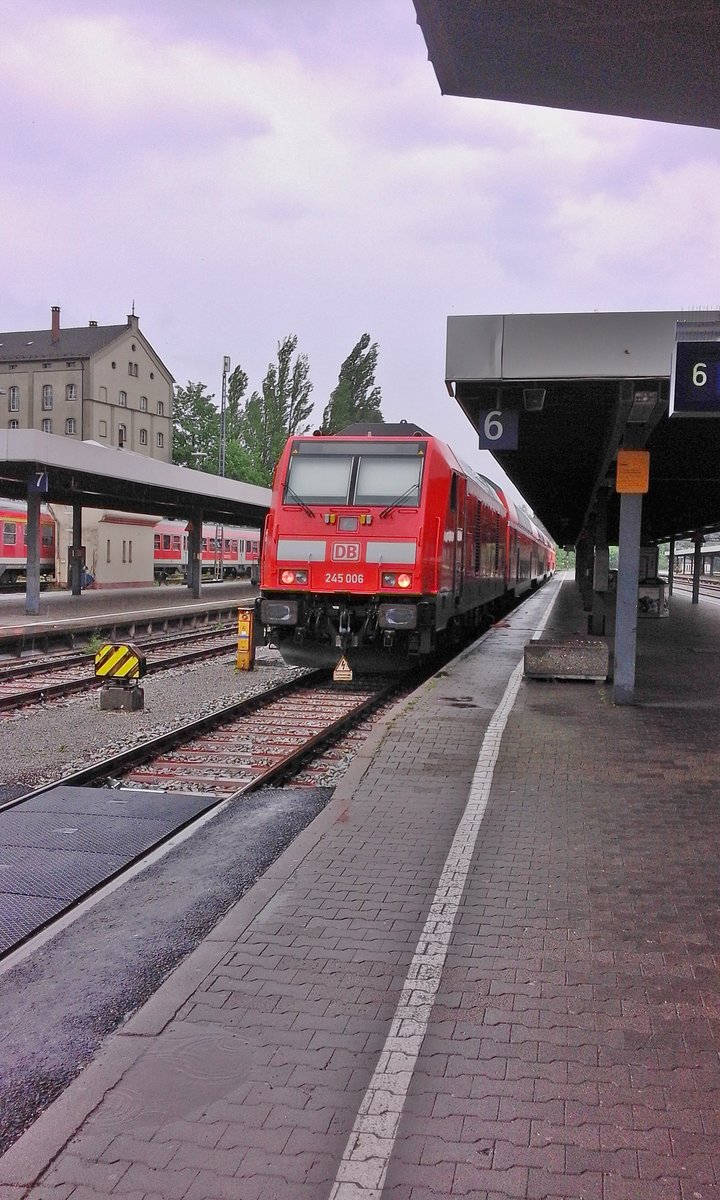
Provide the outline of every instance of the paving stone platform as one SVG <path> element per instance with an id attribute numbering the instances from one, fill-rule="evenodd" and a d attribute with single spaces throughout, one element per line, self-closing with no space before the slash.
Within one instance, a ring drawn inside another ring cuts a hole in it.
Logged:
<path id="1" fill-rule="evenodd" d="M 609 684 L 517 680 L 515 699 L 505 689 L 556 591 L 544 637 L 582 636 L 588 627 L 571 584 L 554 581 L 389 716 L 354 762 L 330 804 L 0 1163 L 0 1200 L 87 1200 L 98 1197 L 195 1200 L 429 1200 L 436 1197 L 602 1200 L 718 1200 L 720 1193 L 720 742 L 720 606 L 673 596 L 669 620 L 641 624 L 636 706 L 615 708 Z M 443 867 L 456 851 L 469 867 L 448 881 Z M 474 807 L 478 831 L 463 842 L 467 807 Z"/>

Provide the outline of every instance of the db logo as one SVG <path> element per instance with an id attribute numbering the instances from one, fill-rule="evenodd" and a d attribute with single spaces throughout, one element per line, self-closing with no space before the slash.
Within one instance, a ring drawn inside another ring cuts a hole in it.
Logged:
<path id="1" fill-rule="evenodd" d="M 337 542 L 332 545 L 331 555 L 332 561 L 355 562 L 360 562 L 360 543 L 355 542 L 343 543 Z"/>

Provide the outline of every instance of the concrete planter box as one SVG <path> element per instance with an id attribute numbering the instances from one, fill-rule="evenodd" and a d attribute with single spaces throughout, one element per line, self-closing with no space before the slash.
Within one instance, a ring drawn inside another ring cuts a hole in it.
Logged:
<path id="1" fill-rule="evenodd" d="M 607 643 L 598 639 L 573 639 L 561 642 L 537 641 L 526 644 L 524 651 L 524 673 L 526 678 L 547 679 L 561 679 L 595 681 L 604 681 L 609 675 L 609 652 Z"/>

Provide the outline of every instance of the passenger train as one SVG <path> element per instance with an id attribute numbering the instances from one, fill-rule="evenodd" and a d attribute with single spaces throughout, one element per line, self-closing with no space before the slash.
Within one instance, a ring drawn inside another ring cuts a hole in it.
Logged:
<path id="1" fill-rule="evenodd" d="M 555 547 L 547 535 L 493 483 L 464 466 L 445 443 L 412 424 L 352 426 L 340 434 L 293 437 L 287 442 L 275 472 L 261 558 L 259 617 L 288 663 L 299 665 L 336 665 L 341 654 L 357 670 L 381 670 L 393 665 L 403 668 L 443 646 L 457 641 L 464 630 L 478 630 L 513 599 L 543 583 L 555 570 Z"/>
<path id="2" fill-rule="evenodd" d="M 212 523 L 202 525 L 201 554 L 203 576 L 231 579 L 257 576 L 259 556 L 259 529 L 229 525 L 221 526 Z M 14 585 L 25 578 L 27 565 L 27 511 L 25 503 L 8 500 L 0 500 L 0 585 Z M 155 580 L 164 580 L 177 574 L 183 577 L 187 575 L 188 544 L 187 523 L 182 520 L 158 520 L 154 528 L 153 566 Z M 56 567 L 56 523 L 50 511 L 43 505 L 41 512 L 40 574 L 47 582 L 54 579 Z"/>
<path id="3" fill-rule="evenodd" d="M 25 503 L 5 499 L 0 502 L 0 526 L 2 531 L 0 545 L 0 584 L 9 585 L 17 583 L 19 577 L 25 575 L 27 564 L 27 511 Z M 40 515 L 40 576 L 46 579 L 55 575 L 55 523 L 51 515 L 43 508 Z"/>
<path id="4" fill-rule="evenodd" d="M 226 578 L 250 577 L 259 560 L 259 530 L 228 525 L 204 524 L 202 528 L 201 543 L 202 574 Z M 162 580 L 175 573 L 187 575 L 188 549 L 187 522 L 167 519 L 159 521 L 154 527 L 154 571 L 156 579 Z"/>

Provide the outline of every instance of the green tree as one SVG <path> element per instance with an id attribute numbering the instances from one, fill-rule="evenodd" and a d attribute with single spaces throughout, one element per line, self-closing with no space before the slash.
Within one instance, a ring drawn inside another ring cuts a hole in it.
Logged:
<path id="1" fill-rule="evenodd" d="M 173 462 L 210 473 L 218 473 L 218 459 L 220 420 L 219 413 L 214 401 L 214 394 L 207 395 L 205 383 L 193 383 L 189 381 L 185 388 L 176 385 L 173 408 Z"/>
<path id="2" fill-rule="evenodd" d="M 313 407 L 310 398 L 312 387 L 309 377 L 309 367 L 306 355 L 297 353 L 297 335 L 289 335 L 278 344 L 277 361 L 269 364 L 260 392 L 254 391 L 242 408 L 238 410 L 237 435 L 230 457 L 235 470 L 244 472 L 237 477 L 269 487 L 275 466 L 288 436 L 305 433 L 309 428 L 307 422 Z"/>
<path id="3" fill-rule="evenodd" d="M 323 413 L 322 432 L 326 434 L 336 433 L 348 425 L 358 422 L 384 422 L 380 407 L 382 390 L 374 384 L 378 353 L 377 343 L 370 344 L 370 335 L 365 332 L 341 366 L 338 382 Z"/>

